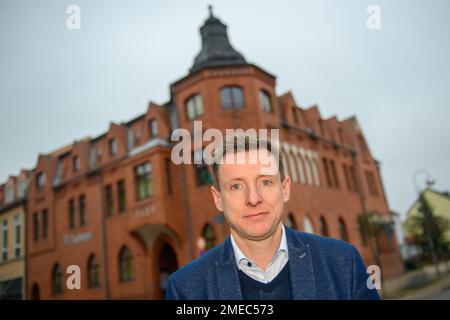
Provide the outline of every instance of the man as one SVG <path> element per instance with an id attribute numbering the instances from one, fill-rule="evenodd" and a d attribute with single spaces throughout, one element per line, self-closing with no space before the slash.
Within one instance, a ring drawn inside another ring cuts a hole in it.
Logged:
<path id="1" fill-rule="evenodd" d="M 278 153 L 278 149 L 267 141 L 244 137 L 243 149 L 233 138 L 224 142 L 219 155 L 212 167 L 214 183 L 211 189 L 216 208 L 223 213 L 230 227 L 231 235 L 221 244 L 194 261 L 180 269 L 169 277 L 166 299 L 197 300 L 213 299 L 218 300 L 232 300 L 249 299 L 253 300 L 350 299 L 379 299 L 376 289 L 369 289 L 367 285 L 368 275 L 361 258 L 354 246 L 341 241 L 292 230 L 282 224 L 284 204 L 290 199 L 291 179 L 285 175 L 281 157 Z"/>

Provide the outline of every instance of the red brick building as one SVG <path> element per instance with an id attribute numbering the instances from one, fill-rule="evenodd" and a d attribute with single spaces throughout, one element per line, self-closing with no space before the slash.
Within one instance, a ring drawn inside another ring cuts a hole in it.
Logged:
<path id="1" fill-rule="evenodd" d="M 209 188 L 211 181 L 206 165 L 175 165 L 170 159 L 174 143 L 170 139 L 171 133 L 178 128 L 184 128 L 192 132 L 194 120 L 202 121 L 203 130 L 210 128 L 226 129 L 233 128 L 279 128 L 286 168 L 293 181 L 293 196 L 286 209 L 285 222 L 298 229 L 343 239 L 356 245 L 367 265 L 379 261 L 386 278 L 402 271 L 402 265 L 394 236 L 387 231 L 378 235 L 375 247 L 358 221 L 361 213 L 372 212 L 381 217 L 389 217 L 389 208 L 385 196 L 378 163 L 373 157 L 355 118 L 339 121 L 335 117 L 323 120 L 317 107 L 301 108 L 289 92 L 281 96 L 275 94 L 276 78 L 262 68 L 250 63 L 229 44 L 225 24 L 211 14 L 201 28 L 202 48 L 188 74 L 170 85 L 170 101 L 162 105 L 150 103 L 145 113 L 127 123 L 111 123 L 108 131 L 101 136 L 83 139 L 49 154 L 39 156 L 28 192 L 27 225 L 27 294 L 30 299 L 93 299 L 162 298 L 167 275 L 196 257 L 202 252 L 197 244 L 200 237 L 205 240 L 207 249 L 223 241 L 229 234 L 223 218 L 214 207 Z M 65 287 L 66 269 L 70 265 L 79 265 L 82 277 L 80 290 L 70 290 Z"/>

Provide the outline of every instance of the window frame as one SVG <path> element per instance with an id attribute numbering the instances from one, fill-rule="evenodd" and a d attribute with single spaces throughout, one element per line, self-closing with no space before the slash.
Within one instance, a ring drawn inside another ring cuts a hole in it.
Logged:
<path id="1" fill-rule="evenodd" d="M 154 189 L 152 177 L 153 177 L 153 169 L 150 161 L 148 161 L 137 165 L 134 168 L 134 174 L 135 192 L 136 200 L 139 201 L 152 197 L 154 194 Z M 145 169 L 139 169 L 143 167 Z M 141 195 L 141 191 L 143 191 L 142 193 Z M 141 170 L 141 172 L 138 171 Z"/>
<path id="2" fill-rule="evenodd" d="M 242 109 L 246 107 L 246 103 L 244 90 L 242 86 L 236 85 L 229 85 L 221 87 L 219 92 L 221 109 L 224 110 L 235 110 Z M 242 100 L 243 101 L 239 101 L 237 97 L 235 97 L 235 90 L 241 94 Z M 228 93 L 230 97 L 225 97 L 230 99 L 230 101 L 224 101 L 224 94 L 225 94 Z M 238 103 L 242 103 L 242 105 L 238 105 Z"/>
<path id="3" fill-rule="evenodd" d="M 198 93 L 195 93 L 188 97 L 185 101 L 185 107 L 186 119 L 189 121 L 193 120 L 203 115 L 204 113 L 204 107 L 202 95 Z M 191 115 L 190 109 L 194 113 Z"/>
<path id="4" fill-rule="evenodd" d="M 261 108 L 264 112 L 271 113 L 275 112 L 274 111 L 271 94 L 266 90 L 264 89 L 260 89 L 259 94 L 259 96 Z M 268 111 L 266 108 L 264 101 L 268 102 Z"/>

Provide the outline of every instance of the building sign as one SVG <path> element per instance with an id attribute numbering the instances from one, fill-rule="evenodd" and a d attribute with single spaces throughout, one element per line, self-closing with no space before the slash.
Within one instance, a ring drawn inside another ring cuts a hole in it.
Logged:
<path id="1" fill-rule="evenodd" d="M 64 235 L 64 244 L 67 245 L 73 245 L 88 241 L 89 240 L 92 238 L 93 233 L 91 232 L 85 232 L 87 233 L 82 233 L 74 235 Z"/>
<path id="2" fill-rule="evenodd" d="M 134 213 L 136 217 L 143 217 L 148 216 L 154 213 L 155 212 L 155 208 L 154 204 L 152 204 L 150 205 L 136 209 L 135 209 Z"/>

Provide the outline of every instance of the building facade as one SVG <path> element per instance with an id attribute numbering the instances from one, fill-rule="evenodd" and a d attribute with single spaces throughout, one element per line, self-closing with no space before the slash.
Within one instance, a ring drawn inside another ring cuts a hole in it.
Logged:
<path id="1" fill-rule="evenodd" d="M 360 251 L 366 264 L 380 263 L 385 278 L 401 273 L 403 268 L 396 242 L 388 237 L 372 243 L 359 224 L 361 214 L 369 212 L 388 217 L 389 211 L 378 163 L 373 157 L 355 117 L 340 122 L 336 117 L 323 120 L 317 107 L 301 108 L 290 92 L 276 96 L 276 77 L 248 61 L 229 44 L 225 25 L 211 13 L 200 30 L 202 38 L 202 48 L 188 74 L 170 85 L 170 100 L 161 106 L 150 102 L 146 113 L 128 122 L 110 124 L 108 131 L 97 137 L 83 139 L 49 154 L 39 156 L 28 191 L 27 223 L 28 233 L 27 296 L 32 299 L 163 299 L 168 275 L 226 238 L 230 234 L 223 215 L 216 211 L 210 193 L 211 177 L 206 164 L 174 164 L 170 155 L 177 142 L 171 141 L 172 133 L 176 137 L 181 128 L 193 133 L 195 128 L 194 121 L 201 121 L 202 134 L 209 128 L 228 129 L 279 129 L 285 165 L 293 182 L 293 196 L 286 209 L 285 223 L 297 229 L 337 238 L 353 243 Z M 81 289 L 69 290 L 66 285 L 67 268 L 73 264 L 81 269 Z M 192 145 L 192 155 L 197 155 L 204 142 Z"/>
<path id="2" fill-rule="evenodd" d="M 0 186 L 0 300 L 16 300 L 25 298 L 25 271 L 26 243 L 25 239 L 26 201 L 26 190 L 32 172 L 23 169 L 18 176 L 10 176 L 6 182 Z"/>

